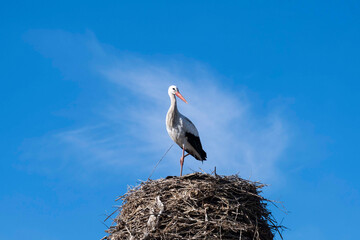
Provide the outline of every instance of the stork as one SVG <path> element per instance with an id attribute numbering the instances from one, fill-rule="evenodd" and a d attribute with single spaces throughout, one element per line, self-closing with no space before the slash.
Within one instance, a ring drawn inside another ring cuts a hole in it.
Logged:
<path id="1" fill-rule="evenodd" d="M 202 161 L 206 160 L 207 155 L 203 149 L 200 140 L 198 131 L 193 123 L 186 117 L 179 112 L 177 106 L 176 96 L 178 97 L 186 103 L 187 103 L 184 97 L 180 94 L 179 89 L 173 85 L 168 88 L 168 94 L 171 100 L 171 104 L 166 117 L 166 125 L 167 131 L 172 140 L 182 149 L 182 156 L 180 159 L 180 164 L 181 168 L 180 172 L 180 176 L 182 176 L 183 165 L 185 157 L 189 155 L 193 156 L 196 160 Z M 187 154 L 184 154 L 186 150 Z"/>

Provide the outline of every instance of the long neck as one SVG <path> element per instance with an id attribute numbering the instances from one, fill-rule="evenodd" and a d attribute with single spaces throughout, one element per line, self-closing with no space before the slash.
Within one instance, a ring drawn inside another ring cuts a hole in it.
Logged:
<path id="1" fill-rule="evenodd" d="M 177 118 L 178 118 L 179 112 L 177 108 L 177 102 L 175 96 L 176 95 L 171 94 L 170 96 L 171 104 L 167 114 L 167 125 L 169 126 L 173 126 Z"/>

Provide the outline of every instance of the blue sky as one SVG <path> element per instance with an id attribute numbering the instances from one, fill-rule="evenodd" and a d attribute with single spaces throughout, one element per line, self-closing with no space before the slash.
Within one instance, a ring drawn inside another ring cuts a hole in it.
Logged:
<path id="1" fill-rule="evenodd" d="M 115 198 L 125 192 L 127 187 L 147 178 L 155 164 L 172 143 L 165 130 L 165 117 L 169 104 L 167 87 L 175 83 L 190 104 L 179 104 L 180 111 L 196 123 L 209 158 L 202 164 L 189 157 L 185 161 L 185 174 L 200 169 L 210 172 L 216 166 L 219 174 L 233 174 L 270 184 L 263 196 L 283 203 L 289 213 L 285 214 L 274 208 L 275 217 L 290 229 L 284 232 L 285 239 L 354 239 L 360 212 L 359 142 L 360 102 L 358 98 L 360 73 L 360 4 L 356 1 L 303 1 L 299 2 L 263 1 L 228 1 L 224 4 L 217 1 L 114 1 L 97 2 L 90 1 L 23 1 L 4 3 L 0 10 L 1 46 L 0 63 L 1 95 L 0 142 L 1 149 L 0 174 L 0 239 L 18 239 L 26 235 L 28 239 L 100 239 L 106 228 L 101 222 L 113 208 Z M 180 148 L 173 147 L 154 173 L 153 178 L 179 174 Z"/>

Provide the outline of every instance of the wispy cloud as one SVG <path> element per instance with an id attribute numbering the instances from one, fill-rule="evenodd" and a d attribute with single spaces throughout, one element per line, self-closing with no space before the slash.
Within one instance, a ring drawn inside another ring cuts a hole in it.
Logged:
<path id="1" fill-rule="evenodd" d="M 262 180 L 272 178 L 279 173 L 276 166 L 289 142 L 288 127 L 279 110 L 275 107 L 261 114 L 256 114 L 256 110 L 244 88 L 228 87 L 223 83 L 226 79 L 197 61 L 169 56 L 162 57 L 146 56 L 118 52 L 111 47 L 98 42 L 93 34 L 77 35 L 61 32 L 42 31 L 31 34 L 33 39 L 39 38 L 43 41 L 32 41 L 36 48 L 45 55 L 53 59 L 55 63 L 70 79 L 76 68 L 81 67 L 81 71 L 90 73 L 103 83 L 109 86 L 107 99 L 102 108 L 96 109 L 97 120 L 90 120 L 82 126 L 44 136 L 41 140 L 47 142 L 52 151 L 41 157 L 38 151 L 24 145 L 29 158 L 49 158 L 49 154 L 61 161 L 65 161 L 63 153 L 86 168 L 130 171 L 138 171 L 144 175 L 148 174 L 166 149 L 172 143 L 166 132 L 165 123 L 165 116 L 170 103 L 167 93 L 168 85 L 176 84 L 190 104 L 179 104 L 179 110 L 193 121 L 198 128 L 204 148 L 208 154 L 208 160 L 203 165 L 190 157 L 185 160 L 185 168 L 210 170 L 216 166 L 219 172 L 225 174 L 239 173 L 244 177 Z M 178 174 L 180 150 L 176 145 L 157 169 L 158 175 Z M 46 39 L 51 40 L 54 46 L 56 42 L 67 42 L 69 47 L 61 50 L 50 49 L 41 45 Z M 84 55 L 75 57 L 85 60 L 80 65 L 71 59 L 73 48 L 82 50 L 74 53 Z"/>

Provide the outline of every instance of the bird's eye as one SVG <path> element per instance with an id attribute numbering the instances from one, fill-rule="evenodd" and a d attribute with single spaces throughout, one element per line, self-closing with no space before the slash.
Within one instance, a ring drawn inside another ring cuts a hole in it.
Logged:
<path id="1" fill-rule="evenodd" d="M 173 88 L 174 91 L 177 89 Z"/>

